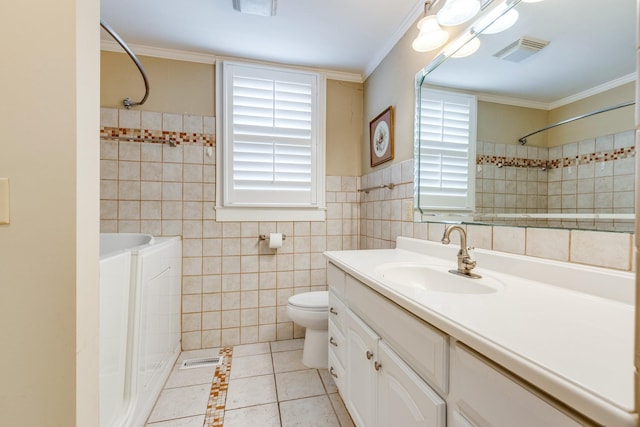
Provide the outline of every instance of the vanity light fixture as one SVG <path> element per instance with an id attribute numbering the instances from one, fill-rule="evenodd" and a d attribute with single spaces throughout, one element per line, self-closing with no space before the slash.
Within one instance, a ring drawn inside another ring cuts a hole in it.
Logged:
<path id="1" fill-rule="evenodd" d="M 277 0 L 233 0 L 233 8 L 238 11 L 242 13 L 264 16 L 276 16 Z"/>
<path id="2" fill-rule="evenodd" d="M 481 43 L 479 38 L 475 37 L 464 44 L 459 48 L 450 56 L 453 58 L 461 58 L 469 56 L 476 52 L 479 48 Z"/>
<path id="3" fill-rule="evenodd" d="M 428 15 L 431 5 L 434 3 L 430 0 L 425 3 L 425 16 L 416 24 L 420 32 L 412 44 L 413 49 L 419 52 L 427 52 L 441 47 L 449 39 L 449 34 L 441 28 L 435 15 Z"/>
<path id="4" fill-rule="evenodd" d="M 474 30 L 482 31 L 482 34 L 495 34 L 506 30 L 515 24 L 519 17 L 518 11 L 512 8 L 505 12 L 508 6 L 506 3 L 503 3 L 490 12 L 490 13 L 481 19 L 479 23 L 474 26 Z"/>
<path id="5" fill-rule="evenodd" d="M 462 24 L 475 16 L 480 10 L 481 6 L 479 0 L 448 0 L 437 14 L 437 19 L 439 24 L 445 26 L 454 26 Z"/>

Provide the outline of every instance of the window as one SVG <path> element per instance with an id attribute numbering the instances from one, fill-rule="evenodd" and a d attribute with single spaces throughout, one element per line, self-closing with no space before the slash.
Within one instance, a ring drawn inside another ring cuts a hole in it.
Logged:
<path id="1" fill-rule="evenodd" d="M 476 119 L 477 101 L 475 96 L 459 93 L 428 89 L 422 87 L 419 92 L 417 114 L 416 169 L 417 173 L 416 204 L 421 213 L 432 211 L 467 214 L 473 212 L 475 201 L 475 167 Z"/>
<path id="2" fill-rule="evenodd" d="M 325 109 L 324 102 L 325 90 L 324 77 L 317 73 L 233 62 L 218 63 L 218 91 L 221 95 L 218 105 L 221 129 L 221 140 L 218 145 L 219 155 L 218 191 L 216 216 L 218 220 L 324 220 L 324 149 Z"/>

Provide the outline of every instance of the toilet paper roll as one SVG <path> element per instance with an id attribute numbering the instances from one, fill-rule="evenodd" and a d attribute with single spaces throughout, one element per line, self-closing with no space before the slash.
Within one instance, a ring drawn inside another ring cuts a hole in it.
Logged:
<path id="1" fill-rule="evenodd" d="M 283 239 L 282 233 L 270 233 L 269 238 L 269 248 L 275 248 L 273 249 L 281 248 Z"/>

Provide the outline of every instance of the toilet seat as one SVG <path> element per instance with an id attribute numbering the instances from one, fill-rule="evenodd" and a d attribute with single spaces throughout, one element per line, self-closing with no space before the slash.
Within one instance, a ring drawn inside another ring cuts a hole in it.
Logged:
<path id="1" fill-rule="evenodd" d="M 313 292 L 307 292 L 291 296 L 288 300 L 288 304 L 296 308 L 311 311 L 327 311 L 328 307 L 328 291 L 315 291 Z"/>

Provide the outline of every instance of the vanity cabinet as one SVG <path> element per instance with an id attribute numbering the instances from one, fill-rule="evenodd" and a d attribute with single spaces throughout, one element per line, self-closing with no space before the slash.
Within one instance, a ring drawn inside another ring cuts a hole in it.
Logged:
<path id="1" fill-rule="evenodd" d="M 329 292 L 329 367 L 349 412 L 358 427 L 415 426 L 444 427 L 530 427 L 547 426 L 562 427 L 591 426 L 595 424 L 526 383 L 488 359 L 394 303 L 329 262 L 328 272 Z"/>
<path id="2" fill-rule="evenodd" d="M 383 318 L 397 313 L 388 311 L 393 307 L 376 306 L 376 301 L 362 296 L 365 289 L 356 289 L 356 285 L 364 286 L 330 264 L 329 272 L 329 367 L 347 407 L 356 425 L 360 427 L 371 427 L 396 425 L 403 426 L 445 427 L 446 409 L 444 400 L 421 378 L 385 340 L 384 335 L 371 328 L 368 321 L 361 319 L 352 309 L 362 312 L 365 306 L 375 304 L 371 308 Z M 391 325 L 398 321 L 408 325 L 417 320 L 404 313 L 404 318 L 391 319 Z M 343 287 L 331 285 L 335 283 L 346 284 Z M 426 355 L 425 359 L 430 360 L 430 355 Z"/>
<path id="3" fill-rule="evenodd" d="M 577 415 L 567 412 L 556 403 L 530 388 L 512 375 L 456 341 L 451 350 L 451 391 L 449 399 L 449 425 L 453 427 L 467 427 L 484 426 L 499 427 L 504 426 L 535 427 L 544 426 L 565 427 L 592 426 L 596 425 Z"/>

